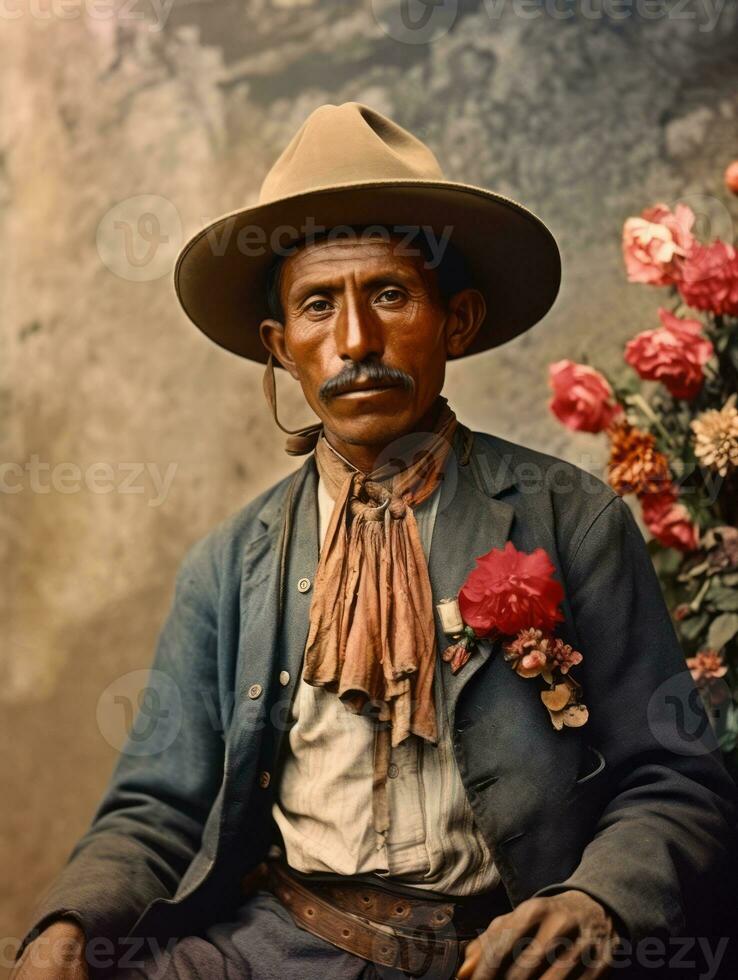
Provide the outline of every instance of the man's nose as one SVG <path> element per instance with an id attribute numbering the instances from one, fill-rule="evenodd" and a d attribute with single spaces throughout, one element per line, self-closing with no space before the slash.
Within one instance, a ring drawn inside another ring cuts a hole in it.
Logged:
<path id="1" fill-rule="evenodd" d="M 384 343 L 381 327 L 369 311 L 363 308 L 361 304 L 351 297 L 342 308 L 336 322 L 335 335 L 337 353 L 342 359 L 360 362 L 369 356 L 381 357 L 384 351 Z"/>

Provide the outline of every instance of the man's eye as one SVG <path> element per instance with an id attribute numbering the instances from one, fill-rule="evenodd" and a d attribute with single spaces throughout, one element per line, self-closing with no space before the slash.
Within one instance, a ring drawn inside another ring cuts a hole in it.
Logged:
<path id="1" fill-rule="evenodd" d="M 399 301 L 403 295 L 400 289 L 393 288 L 389 288 L 382 291 L 377 298 L 377 302 L 387 302 L 391 303 Z"/>
<path id="2" fill-rule="evenodd" d="M 314 300 L 306 305 L 306 310 L 315 313 L 321 313 L 329 311 L 331 308 L 329 301 L 320 299 L 322 300 Z"/>

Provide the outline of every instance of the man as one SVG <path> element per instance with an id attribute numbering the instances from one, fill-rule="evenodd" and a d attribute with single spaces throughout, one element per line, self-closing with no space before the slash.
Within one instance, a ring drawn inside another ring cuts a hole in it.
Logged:
<path id="1" fill-rule="evenodd" d="M 175 275 L 179 298 L 192 320 L 218 344 L 267 365 L 265 389 L 276 418 L 274 359 L 296 380 L 321 423 L 289 434 L 288 452 L 309 454 L 303 466 L 196 543 L 180 567 L 173 605 L 158 644 L 149 687 L 157 712 L 143 708 L 90 828 L 42 903 L 17 971 L 20 977 L 82 977 L 88 968 L 127 977 L 458 977 L 471 978 L 596 977 L 625 964 L 632 975 L 683 948 L 732 896 L 723 878 L 731 862 L 737 802 L 689 676 L 642 537 L 627 506 L 608 486 L 568 463 L 462 426 L 441 396 L 447 360 L 493 347 L 531 327 L 550 308 L 559 286 L 559 254 L 547 228 L 523 207 L 488 191 L 445 181 L 430 150 L 394 123 L 360 104 L 347 104 L 315 111 L 269 172 L 258 206 L 222 218 L 184 248 Z M 544 549 L 561 592 L 558 639 L 583 656 L 576 669 L 589 716 L 555 728 L 533 681 L 511 668 L 499 642 L 480 641 L 464 666 L 440 656 L 459 630 L 442 617 L 480 557 L 509 544 L 526 555 Z M 726 955 L 725 945 L 700 949 L 716 974 Z M 149 753 L 136 747 L 152 731 Z M 67 959 L 51 955 L 67 942 Z"/>

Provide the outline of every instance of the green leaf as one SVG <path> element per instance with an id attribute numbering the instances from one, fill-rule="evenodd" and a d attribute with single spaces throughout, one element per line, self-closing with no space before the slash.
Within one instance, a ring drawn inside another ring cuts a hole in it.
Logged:
<path id="1" fill-rule="evenodd" d="M 691 641 L 696 640 L 706 627 L 710 617 L 705 612 L 701 614 L 688 618 L 678 623 L 679 631 L 684 638 Z"/>
<path id="2" fill-rule="evenodd" d="M 717 333 L 716 338 L 715 345 L 718 351 L 723 352 L 726 348 L 730 340 L 730 333 L 721 331 Z"/>
<path id="3" fill-rule="evenodd" d="M 655 566 L 660 576 L 668 576 L 675 575 L 679 569 L 683 561 L 684 556 L 680 551 L 670 548 L 665 548 L 655 539 L 650 539 L 648 543 L 648 548 Z"/>
<path id="4" fill-rule="evenodd" d="M 738 736 L 738 710 L 734 701 L 728 705 L 726 721 L 726 730 L 735 734 Z"/>
<path id="5" fill-rule="evenodd" d="M 707 594 L 707 599 L 717 610 L 725 612 L 734 611 L 738 611 L 738 590 L 713 583 Z"/>
<path id="6" fill-rule="evenodd" d="M 738 733 L 732 732 L 724 732 L 719 739 L 719 747 L 724 752 L 730 752 L 735 748 L 738 743 Z"/>
<path id="7" fill-rule="evenodd" d="M 731 612 L 722 614 L 713 620 L 710 626 L 708 634 L 708 645 L 710 649 L 719 650 L 723 648 L 738 632 L 738 613 Z"/>

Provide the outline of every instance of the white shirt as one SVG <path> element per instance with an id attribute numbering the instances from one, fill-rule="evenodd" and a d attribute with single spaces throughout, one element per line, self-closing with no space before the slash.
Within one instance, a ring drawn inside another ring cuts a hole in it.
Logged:
<path id="1" fill-rule="evenodd" d="M 438 656 L 436 665 L 435 694 L 439 740 L 435 746 L 413 735 L 392 750 L 387 787 L 391 823 L 384 844 L 377 845 L 372 820 L 372 787 L 374 724 L 370 717 L 350 712 L 333 692 L 307 684 L 301 677 L 291 709 L 290 728 L 273 814 L 282 834 L 288 865 L 302 872 L 332 872 L 340 874 L 376 873 L 407 884 L 449 894 L 475 894 L 492 888 L 501 881 L 487 843 L 478 830 L 457 767 L 442 698 L 442 669 L 448 669 Z M 428 558 L 440 490 L 414 509 L 423 548 Z M 318 481 L 319 536 L 322 545 L 334 504 L 323 483 Z"/>

